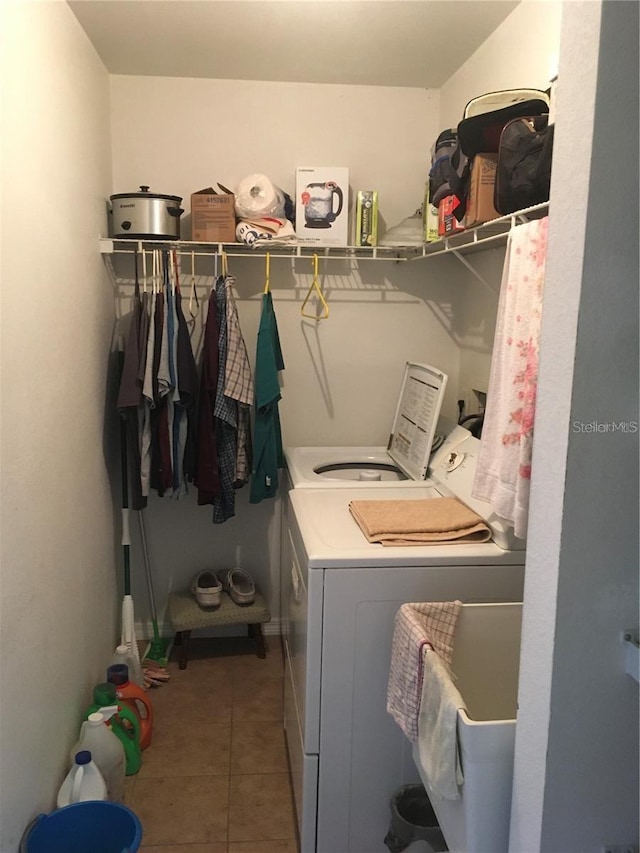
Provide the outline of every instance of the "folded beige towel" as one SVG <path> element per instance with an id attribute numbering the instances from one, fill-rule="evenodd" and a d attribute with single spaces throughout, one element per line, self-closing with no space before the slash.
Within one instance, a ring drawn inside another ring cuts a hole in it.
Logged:
<path id="1" fill-rule="evenodd" d="M 485 542 L 491 539 L 490 529 L 482 518 L 455 498 L 442 497 L 433 499 L 375 500 L 358 500 L 350 502 L 348 508 L 369 542 L 390 546 L 418 545 L 447 543 Z"/>

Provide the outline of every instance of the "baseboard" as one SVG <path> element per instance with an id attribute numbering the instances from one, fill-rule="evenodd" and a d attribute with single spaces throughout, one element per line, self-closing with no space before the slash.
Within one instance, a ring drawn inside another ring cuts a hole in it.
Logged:
<path id="1" fill-rule="evenodd" d="M 194 638 L 201 637 L 208 638 L 223 637 L 246 636 L 247 632 L 246 625 L 237 624 L 214 628 L 198 629 L 193 631 L 192 635 Z M 136 638 L 143 641 L 153 639 L 153 623 L 149 620 L 136 620 L 135 625 Z M 270 622 L 262 624 L 263 635 L 280 635 L 281 619 L 272 619 Z M 158 624 L 158 630 L 161 637 L 166 638 L 172 637 L 175 633 L 169 621 Z"/>

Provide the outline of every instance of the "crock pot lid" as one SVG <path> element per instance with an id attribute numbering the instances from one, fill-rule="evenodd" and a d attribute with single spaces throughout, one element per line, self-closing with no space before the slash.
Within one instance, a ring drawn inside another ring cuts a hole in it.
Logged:
<path id="1" fill-rule="evenodd" d="M 134 192 L 130 193 L 125 193 L 115 194 L 110 196 L 111 201 L 118 199 L 129 198 L 146 198 L 163 199 L 173 201 L 180 203 L 182 202 L 182 197 L 171 195 L 162 194 L 147 192 Z"/>

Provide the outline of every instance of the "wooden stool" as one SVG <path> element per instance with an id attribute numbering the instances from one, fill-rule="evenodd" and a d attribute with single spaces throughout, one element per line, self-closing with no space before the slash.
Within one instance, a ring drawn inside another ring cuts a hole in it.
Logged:
<path id="1" fill-rule="evenodd" d="M 192 630 L 232 624 L 246 624 L 249 636 L 256 640 L 256 655 L 263 660 L 267 656 L 261 624 L 271 621 L 271 615 L 263 596 L 256 590 L 254 603 L 246 606 L 240 606 L 234 603 L 226 592 L 222 593 L 220 606 L 214 609 L 202 608 L 190 592 L 180 592 L 170 593 L 168 604 L 168 615 L 176 634 L 176 644 L 180 646 L 179 669 L 187 669 L 189 642 Z"/>

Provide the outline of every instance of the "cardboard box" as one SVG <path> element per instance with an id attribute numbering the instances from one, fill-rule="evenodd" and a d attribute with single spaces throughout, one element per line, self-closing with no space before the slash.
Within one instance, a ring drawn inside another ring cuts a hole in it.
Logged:
<path id="1" fill-rule="evenodd" d="M 497 164 L 497 153 L 483 153 L 475 156 L 471 164 L 470 183 L 466 214 L 464 222 L 467 228 L 476 226 L 493 219 L 497 218 L 501 215 L 495 208 L 493 203 Z"/>
<path id="2" fill-rule="evenodd" d="M 454 195 L 448 195 L 439 202 L 438 209 L 438 234 L 440 237 L 449 236 L 455 233 L 465 230 L 465 226 L 457 220 L 453 213 L 459 202 L 458 198 Z"/>
<path id="3" fill-rule="evenodd" d="M 429 183 L 427 182 L 424 202 L 423 207 L 423 218 L 424 236 L 425 242 L 433 242 L 439 240 L 438 225 L 438 207 L 430 203 L 429 196 Z"/>
<path id="4" fill-rule="evenodd" d="M 355 246 L 377 246 L 378 204 L 378 195 L 377 191 L 371 190 L 361 190 L 357 192 L 356 207 L 356 218 L 355 241 Z"/>
<path id="5" fill-rule="evenodd" d="M 296 234 L 299 241 L 305 244 L 323 246 L 347 246 L 349 233 L 348 226 L 349 196 L 349 172 L 347 167 L 298 167 L 296 171 Z"/>
<path id="6" fill-rule="evenodd" d="M 236 241 L 235 198 L 233 194 L 217 193 L 210 187 L 191 194 L 191 232 L 193 241 L 219 243 L 228 243 Z"/>

